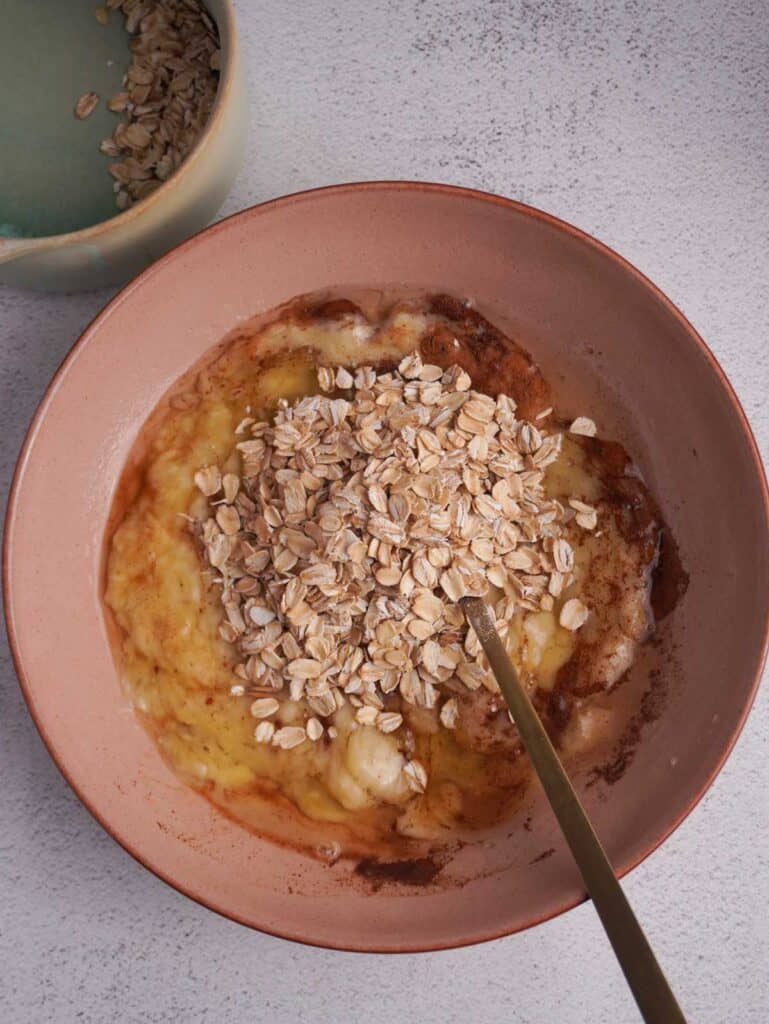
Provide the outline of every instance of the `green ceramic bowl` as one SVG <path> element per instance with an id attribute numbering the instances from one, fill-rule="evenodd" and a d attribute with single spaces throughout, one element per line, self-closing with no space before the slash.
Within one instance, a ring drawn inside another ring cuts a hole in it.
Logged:
<path id="1" fill-rule="evenodd" d="M 222 45 L 221 77 L 215 107 L 199 141 L 180 168 L 151 195 L 121 214 L 117 209 L 107 159 L 99 150 L 99 142 L 113 132 L 117 117 L 106 109 L 105 99 L 118 91 L 129 60 L 128 38 L 121 14 L 110 10 L 107 25 L 100 24 L 94 13 L 98 0 L 6 0 L 0 37 L 0 228 L 0 282 L 43 290 L 83 290 L 121 283 L 212 219 L 225 197 L 242 162 L 247 119 L 245 73 L 230 0 L 207 0 L 206 5 L 218 24 Z M 92 90 L 102 99 L 89 118 L 80 121 L 72 115 L 77 98 Z"/>

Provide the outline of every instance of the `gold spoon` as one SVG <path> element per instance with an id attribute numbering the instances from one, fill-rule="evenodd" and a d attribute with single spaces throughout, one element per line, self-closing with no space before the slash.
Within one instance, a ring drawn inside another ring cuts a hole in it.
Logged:
<path id="1" fill-rule="evenodd" d="M 522 740 L 581 873 L 588 892 L 593 902 L 646 1024 L 686 1024 L 685 1018 L 616 877 L 609 861 L 572 786 L 541 722 L 523 687 L 499 637 L 486 605 L 481 598 L 464 598 L 461 602 L 466 618 L 476 633 L 507 703 Z"/>

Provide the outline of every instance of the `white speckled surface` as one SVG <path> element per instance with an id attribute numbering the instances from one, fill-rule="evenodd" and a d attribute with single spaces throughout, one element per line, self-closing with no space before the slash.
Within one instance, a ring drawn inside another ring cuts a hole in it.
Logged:
<path id="1" fill-rule="evenodd" d="M 764 2 L 645 3 L 633 0 L 571 4 L 409 0 L 281 3 L 242 0 L 237 4 L 250 62 L 252 113 L 247 162 L 223 213 L 282 193 L 343 180 L 418 177 L 479 187 L 531 202 L 586 229 L 631 259 L 677 302 L 712 346 L 745 405 L 764 455 L 769 451 L 769 117 L 769 10 Z M 357 956 L 303 948 L 250 932 L 185 900 L 138 865 L 101 831 L 60 778 L 27 716 L 4 643 L 0 650 L 0 1014 L 6 1024 L 48 1022 L 273 1022 L 390 1021 L 630 1024 L 638 1019 L 590 904 L 533 931 L 472 949 L 412 957 Z M 710 793 L 674 836 L 627 880 L 626 887 L 692 1023 L 763 1024 L 769 1017 L 769 813 L 767 764 L 769 694 L 765 685 L 738 746 Z M 46 297 L 0 289 L 0 484 L 4 497 L 24 430 L 52 372 L 108 294 Z"/>

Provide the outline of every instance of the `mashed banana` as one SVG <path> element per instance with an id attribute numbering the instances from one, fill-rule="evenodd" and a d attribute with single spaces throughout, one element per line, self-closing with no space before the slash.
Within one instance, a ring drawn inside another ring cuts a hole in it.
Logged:
<path id="1" fill-rule="evenodd" d="M 432 842 L 491 824 L 507 815 L 526 784 L 527 770 L 500 696 L 491 689 L 456 688 L 456 722 L 450 729 L 441 724 L 441 708 L 403 704 L 404 726 L 391 733 L 357 721 L 356 708 L 346 702 L 329 720 L 321 741 L 300 743 L 289 749 L 255 741 L 250 697 L 236 668 L 241 659 L 220 634 L 223 614 L 216 583 L 190 528 L 190 520 L 207 516 L 206 500 L 193 482 L 201 467 L 214 466 L 238 476 L 242 468 L 236 431 L 243 421 L 270 419 L 279 399 L 291 400 L 317 392 L 317 366 L 393 365 L 415 349 L 440 366 L 462 365 L 480 392 L 512 394 L 528 419 L 559 429 L 549 409 L 546 384 L 528 356 L 478 315 L 445 296 L 401 304 L 369 317 L 348 301 L 295 304 L 268 325 L 241 329 L 209 364 L 176 391 L 151 424 L 131 470 L 138 484 L 112 540 L 108 562 L 106 601 L 121 631 L 119 660 L 133 700 L 172 767 L 230 813 L 256 827 L 281 834 L 258 809 L 278 803 L 284 816 L 298 811 L 347 846 L 390 841 L 394 835 Z M 649 572 L 656 553 L 658 525 L 621 449 L 565 430 L 560 457 L 546 468 L 546 494 L 565 503 L 572 499 L 584 521 L 596 516 L 595 528 L 585 529 L 575 522 L 569 538 L 574 554 L 573 580 L 552 608 L 522 608 L 511 615 L 508 647 L 551 732 L 567 747 L 587 746 L 611 727 L 611 712 L 590 706 L 589 694 L 610 690 L 631 664 L 636 646 L 649 633 Z M 308 712 L 301 701 L 281 700 L 272 721 L 281 730 L 301 728 Z M 566 601 L 582 602 L 591 614 L 579 630 L 564 628 L 559 620 Z M 408 763 L 427 766 L 424 792 L 409 782 Z"/>

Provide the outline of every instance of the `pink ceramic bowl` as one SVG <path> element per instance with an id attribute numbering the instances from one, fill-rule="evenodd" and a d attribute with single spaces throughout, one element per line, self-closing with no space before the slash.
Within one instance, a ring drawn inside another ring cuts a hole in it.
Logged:
<path id="1" fill-rule="evenodd" d="M 375 182 L 314 191 L 263 204 L 215 225 L 171 252 L 126 287 L 91 324 L 57 373 L 33 421 L 19 461 L 7 517 L 4 576 L 8 626 L 16 666 L 30 710 L 52 755 L 89 810 L 126 849 L 177 889 L 236 920 L 279 935 L 331 947 L 387 951 L 435 949 L 480 941 L 522 929 L 575 905 L 585 896 L 579 876 L 540 797 L 533 791 L 525 829 L 520 820 L 487 843 L 465 846 L 428 885 L 374 884 L 343 861 L 332 868 L 255 836 L 228 820 L 169 771 L 127 704 L 115 669 L 101 606 L 103 540 L 110 506 L 125 458 L 144 420 L 173 381 L 240 321 L 302 293 L 334 285 L 405 285 L 471 296 L 481 311 L 514 333 L 542 364 L 565 414 L 593 409 L 602 434 L 623 440 L 640 465 L 677 539 L 690 582 L 687 594 L 661 629 L 664 703 L 617 782 L 586 787 L 586 772 L 576 773 L 590 813 L 620 875 L 644 859 L 692 809 L 721 769 L 751 706 L 765 653 L 769 597 L 769 537 L 766 482 L 745 415 L 712 354 L 680 312 L 639 272 L 601 244 L 562 222 L 512 201 L 452 187 Z"/>

